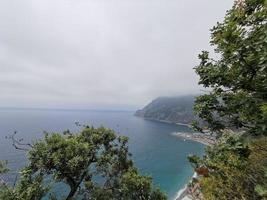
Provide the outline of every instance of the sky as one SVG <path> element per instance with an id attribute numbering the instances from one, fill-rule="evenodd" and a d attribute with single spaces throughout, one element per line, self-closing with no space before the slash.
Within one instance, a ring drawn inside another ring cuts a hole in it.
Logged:
<path id="1" fill-rule="evenodd" d="M 64 108 L 91 109 L 134 109 L 145 105 L 158 96 L 172 96 L 192 94 L 200 94 L 201 88 L 198 84 L 198 79 L 193 69 L 199 62 L 197 56 L 202 50 L 212 50 L 209 44 L 210 36 L 210 30 L 218 21 L 222 21 L 226 11 L 231 8 L 234 0 L 196 0 L 192 1 L 184 0 L 22 0 L 0 0 L 0 107 Z"/>

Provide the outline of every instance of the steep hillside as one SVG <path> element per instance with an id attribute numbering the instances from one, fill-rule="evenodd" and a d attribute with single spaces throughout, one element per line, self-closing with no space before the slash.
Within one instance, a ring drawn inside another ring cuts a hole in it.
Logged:
<path id="1" fill-rule="evenodd" d="M 177 97 L 160 97 L 154 100 L 142 109 L 136 111 L 135 115 L 141 117 L 148 119 L 156 120 L 165 121 L 173 123 L 184 123 L 186 124 L 191 123 L 194 118 L 193 109 L 194 102 L 195 98 L 195 96 L 179 96 Z"/>

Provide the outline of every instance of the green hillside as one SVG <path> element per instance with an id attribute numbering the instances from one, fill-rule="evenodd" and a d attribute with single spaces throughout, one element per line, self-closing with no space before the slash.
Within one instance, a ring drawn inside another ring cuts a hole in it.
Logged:
<path id="1" fill-rule="evenodd" d="M 195 96 L 191 95 L 189 96 L 183 96 L 165 97 L 161 97 L 157 98 L 147 105 L 142 109 L 136 111 L 135 115 L 141 117 L 148 119 L 164 121 L 172 123 L 187 123 L 185 124 L 191 123 L 194 118 L 193 109 L 194 102 L 195 100 Z"/>

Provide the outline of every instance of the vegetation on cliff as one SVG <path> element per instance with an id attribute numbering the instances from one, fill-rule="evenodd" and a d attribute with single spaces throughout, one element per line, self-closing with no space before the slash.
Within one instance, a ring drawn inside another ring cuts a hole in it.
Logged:
<path id="1" fill-rule="evenodd" d="M 195 96 L 189 95 L 187 96 L 163 97 L 160 97 L 154 100 L 142 109 L 137 111 L 136 111 L 135 115 L 141 117 L 148 119 L 164 121 L 172 123 L 181 123 L 190 124 L 194 119 L 193 107 L 195 99 Z"/>

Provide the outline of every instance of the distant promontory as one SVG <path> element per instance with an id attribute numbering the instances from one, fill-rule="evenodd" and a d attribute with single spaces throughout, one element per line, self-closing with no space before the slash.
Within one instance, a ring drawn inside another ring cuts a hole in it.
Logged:
<path id="1" fill-rule="evenodd" d="M 189 96 L 183 96 L 163 97 L 159 97 L 157 98 L 147 105 L 142 109 L 138 110 L 135 112 L 135 116 L 142 117 L 146 119 L 161 121 L 172 123 L 189 124 L 195 119 L 193 111 L 193 107 L 195 99 L 195 96 L 191 95 L 187 95 Z"/>

